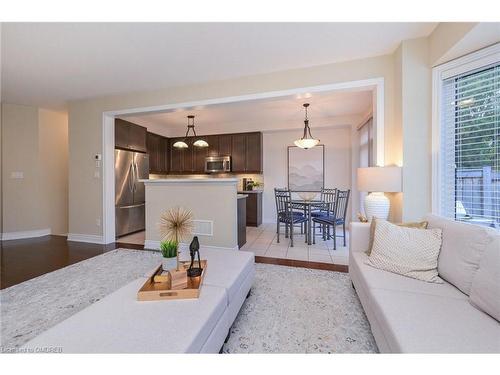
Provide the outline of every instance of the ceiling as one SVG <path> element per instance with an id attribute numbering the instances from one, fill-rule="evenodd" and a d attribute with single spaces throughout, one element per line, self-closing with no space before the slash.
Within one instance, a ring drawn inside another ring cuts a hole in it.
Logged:
<path id="1" fill-rule="evenodd" d="M 119 116 L 123 119 L 147 127 L 149 131 L 166 136 L 183 136 L 187 128 L 187 115 L 195 115 L 195 129 L 199 135 L 237 132 L 260 131 L 272 131 L 303 128 L 304 112 L 302 104 L 306 102 L 310 103 L 308 110 L 311 128 L 335 126 L 351 126 L 353 122 L 367 114 L 372 108 L 372 91 L 336 91 L 292 96 L 270 99 L 262 99 L 192 108 L 179 109 L 167 112 L 135 116 Z"/>
<path id="2" fill-rule="evenodd" d="M 342 61 L 392 53 L 402 40 L 430 35 L 437 23 L 144 23 L 3 23 L 2 28 L 2 99 L 8 102 L 57 109 L 65 108 L 67 101 L 100 96 L 159 89 Z"/>

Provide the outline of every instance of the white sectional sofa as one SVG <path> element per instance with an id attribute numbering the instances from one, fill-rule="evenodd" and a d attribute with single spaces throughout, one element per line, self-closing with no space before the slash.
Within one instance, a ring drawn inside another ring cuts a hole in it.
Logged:
<path id="1" fill-rule="evenodd" d="M 251 288 L 255 274 L 254 257 L 252 253 L 226 250 L 208 249 L 201 248 L 202 259 L 207 259 L 208 265 L 199 299 L 140 302 L 136 300 L 137 292 L 145 281 L 147 275 L 128 284 L 36 337 L 23 346 L 23 350 L 37 350 L 35 348 L 60 347 L 64 353 L 218 353 L 221 348 L 236 317 Z"/>
<path id="2" fill-rule="evenodd" d="M 499 291 L 500 280 L 499 233 L 487 228 L 457 222 L 428 214 L 429 227 L 443 229 L 443 241 L 438 263 L 438 271 L 444 284 L 428 283 L 374 268 L 366 264 L 370 230 L 370 225 L 362 223 L 350 223 L 350 247 L 349 274 L 370 323 L 373 335 L 381 352 L 404 353 L 483 353 L 487 352 L 500 353 L 500 322 L 477 307 L 472 303 L 476 300 L 477 288 L 482 286 L 483 280 L 475 279 L 479 268 L 487 266 L 480 261 L 486 252 L 494 264 L 487 265 L 492 272 L 483 273 L 497 280 L 490 280 L 481 292 L 491 308 L 497 311 L 500 305 Z"/>

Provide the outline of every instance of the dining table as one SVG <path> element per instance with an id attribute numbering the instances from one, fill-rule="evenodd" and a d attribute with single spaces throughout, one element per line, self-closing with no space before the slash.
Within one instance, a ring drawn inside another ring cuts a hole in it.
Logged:
<path id="1" fill-rule="evenodd" d="M 319 209 L 324 208 L 325 202 L 318 200 L 291 199 L 291 205 L 292 209 L 299 209 L 303 211 L 307 219 L 306 236 L 306 241 L 308 245 L 312 245 L 312 217 L 311 213 L 313 208 L 317 208 Z"/>

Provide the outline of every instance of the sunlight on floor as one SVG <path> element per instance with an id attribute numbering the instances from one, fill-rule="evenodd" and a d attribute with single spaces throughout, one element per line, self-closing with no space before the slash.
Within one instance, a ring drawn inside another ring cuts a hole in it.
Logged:
<path id="1" fill-rule="evenodd" d="M 285 237 L 283 227 L 280 236 L 280 243 L 277 243 L 276 236 L 276 226 L 273 224 L 262 224 L 259 228 L 247 227 L 247 243 L 239 250 L 252 252 L 257 256 L 299 260 L 344 265 L 348 265 L 348 241 L 345 248 L 343 245 L 343 238 L 337 237 L 337 249 L 333 251 L 333 240 L 323 241 L 321 235 L 316 235 L 316 244 L 308 246 L 305 242 L 305 236 L 300 234 L 300 229 L 296 229 L 294 233 L 294 247 L 290 247 L 290 239 Z M 349 239 L 349 234 L 347 233 L 347 242 Z M 336 232 L 341 234 L 341 230 Z"/>

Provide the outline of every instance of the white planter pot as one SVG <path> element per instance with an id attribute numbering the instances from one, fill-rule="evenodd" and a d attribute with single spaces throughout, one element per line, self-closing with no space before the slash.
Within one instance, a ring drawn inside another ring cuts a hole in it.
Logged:
<path id="1" fill-rule="evenodd" d="M 177 259 L 176 257 L 168 258 L 164 258 L 163 256 L 162 261 L 162 266 L 163 270 L 168 270 L 175 269 L 177 266 Z"/>

